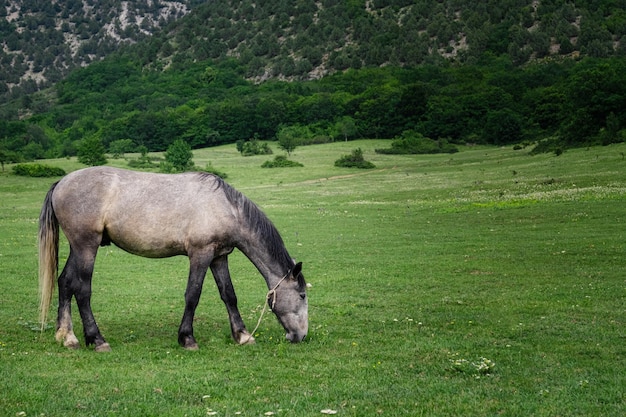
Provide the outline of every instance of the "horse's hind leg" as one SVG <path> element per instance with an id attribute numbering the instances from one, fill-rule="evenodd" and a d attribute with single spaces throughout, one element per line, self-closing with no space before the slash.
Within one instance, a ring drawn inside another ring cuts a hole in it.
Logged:
<path id="1" fill-rule="evenodd" d="M 71 300 L 72 294 L 76 299 L 83 326 L 86 346 L 95 344 L 95 351 L 107 351 L 111 348 L 101 335 L 92 312 L 90 303 L 91 297 L 91 284 L 97 247 L 93 250 L 76 251 L 71 248 L 68 260 L 58 282 L 59 290 L 59 313 L 57 323 L 57 340 L 63 340 L 65 346 L 74 348 L 78 347 L 78 341 L 73 333 L 71 317 Z"/>
<path id="2" fill-rule="evenodd" d="M 68 276 L 73 276 L 74 275 L 72 263 L 68 260 L 58 280 L 59 301 L 57 323 L 56 340 L 60 343 L 69 348 L 76 349 L 80 347 L 80 344 L 73 331 L 73 325 L 71 315 L 71 300 L 73 294 L 68 284 Z"/>
<path id="3" fill-rule="evenodd" d="M 251 344 L 255 343 L 255 339 L 247 330 L 239 312 L 237 305 L 237 299 L 231 279 L 228 266 L 227 256 L 222 256 L 215 259 L 210 266 L 222 300 L 226 307 L 229 317 L 232 335 L 235 341 L 240 344 Z"/>

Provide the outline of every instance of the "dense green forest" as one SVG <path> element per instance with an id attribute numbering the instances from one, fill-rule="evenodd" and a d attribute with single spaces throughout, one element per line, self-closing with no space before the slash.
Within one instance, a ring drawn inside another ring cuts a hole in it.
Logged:
<path id="1" fill-rule="evenodd" d="M 258 4 L 248 1 L 216 1 L 203 4 L 145 41 L 119 49 L 109 57 L 70 74 L 52 88 L 0 106 L 0 153 L 4 162 L 75 154 L 79 142 L 98 139 L 106 148 L 164 150 L 178 138 L 196 148 L 253 139 L 274 139 L 283 128 L 297 129 L 303 144 L 355 138 L 394 138 L 413 133 L 439 142 L 532 145 L 537 151 L 624 141 L 626 134 L 626 41 L 625 1 L 530 2 L 526 1 L 485 2 L 400 0 L 293 2 L 274 0 Z"/>

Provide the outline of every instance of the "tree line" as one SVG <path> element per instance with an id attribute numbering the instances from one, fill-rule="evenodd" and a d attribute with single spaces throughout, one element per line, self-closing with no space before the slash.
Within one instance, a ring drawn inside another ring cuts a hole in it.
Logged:
<path id="1" fill-rule="evenodd" d="M 621 142 L 626 137 L 626 62 L 619 58 L 543 60 L 521 67 L 516 66 L 506 57 L 485 56 L 478 65 L 423 65 L 411 68 L 392 67 L 352 69 L 312 81 L 270 81 L 256 85 L 245 79 L 245 67 L 234 60 L 196 63 L 182 70 L 160 71 L 146 69 L 131 60 L 106 60 L 74 73 L 55 87 L 56 102 L 50 102 L 49 95 L 36 95 L 26 103 L 34 114 L 26 120 L 0 120 L 0 150 L 4 162 L 76 155 L 82 141 L 97 141 L 113 153 L 118 147 L 129 153 L 141 147 L 151 151 L 165 151 L 177 138 L 196 148 L 257 139 L 277 140 L 281 133 L 296 136 L 302 144 L 362 138 L 401 138 L 405 132 L 416 132 L 429 139 L 454 144 L 470 143 L 499 145 L 539 143 L 539 150 Z"/>

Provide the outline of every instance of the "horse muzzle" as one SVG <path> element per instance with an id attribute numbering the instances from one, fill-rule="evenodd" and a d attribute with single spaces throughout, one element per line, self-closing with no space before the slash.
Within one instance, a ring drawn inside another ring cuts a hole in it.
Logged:
<path id="1" fill-rule="evenodd" d="M 286 333 L 286 339 L 290 341 L 292 343 L 298 343 L 302 341 L 306 336 L 307 334 L 306 332 L 302 333 L 298 332 L 290 332 Z"/>
<path id="2" fill-rule="evenodd" d="M 308 310 L 306 304 L 300 313 L 288 313 L 276 316 L 286 332 L 286 339 L 293 343 L 301 342 L 306 336 L 308 332 Z"/>

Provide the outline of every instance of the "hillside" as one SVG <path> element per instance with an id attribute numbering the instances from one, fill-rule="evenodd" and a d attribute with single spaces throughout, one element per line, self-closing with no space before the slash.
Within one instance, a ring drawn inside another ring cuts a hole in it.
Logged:
<path id="1" fill-rule="evenodd" d="M 263 2 L 216 0 L 197 5 L 192 11 L 140 41 L 125 40 L 106 58 L 74 71 L 43 92 L 22 96 L 11 90 L 13 100 L 0 106 L 0 157 L 5 162 L 74 155 L 85 142 L 99 143 L 106 149 L 123 144 L 127 152 L 143 149 L 162 152 L 179 137 L 195 148 L 259 139 L 274 140 L 286 127 L 297 134 L 302 144 L 361 138 L 371 138 L 436 141 L 429 146 L 444 149 L 449 144 L 476 143 L 498 145 L 518 144 L 538 150 L 559 152 L 570 147 L 621 142 L 626 138 L 626 14 L 624 1 L 581 2 L 516 1 L 490 2 L 393 0 L 294 2 L 271 0 Z"/>
<path id="2" fill-rule="evenodd" d="M 100 1 L 84 0 L 55 1 L 43 0 L 0 0 L 0 96 L 6 99 L 31 93 L 60 80 L 73 70 L 105 57 L 122 45 L 140 42 L 165 27 L 170 22 L 187 14 L 196 1 L 108 0 Z"/>
<path id="3" fill-rule="evenodd" d="M 52 2 L 44 0 L 0 0 L 0 64 L 0 93 L 2 101 L 30 93 L 63 79 L 72 70 L 107 56 L 121 47 L 141 42 L 131 51 L 145 64 L 160 68 L 166 67 L 173 61 L 193 61 L 234 57 L 246 67 L 245 76 L 257 82 L 272 78 L 287 79 L 312 79 L 345 69 L 388 65 L 409 66 L 443 61 L 472 62 L 486 53 L 497 55 L 508 54 L 516 65 L 553 55 L 605 57 L 625 54 L 626 10 L 624 1 L 593 1 L 561 2 L 542 0 L 470 1 L 402 0 L 300 1 L 268 0 L 260 2 L 234 0 L 184 1 L 121 0 Z"/>
<path id="4" fill-rule="evenodd" d="M 575 3 L 550 1 L 491 0 L 487 1 L 387 0 L 342 1 L 332 0 L 291 2 L 276 0 L 262 2 L 217 0 L 204 4 L 186 18 L 178 21 L 166 33 L 162 33 L 143 56 L 149 62 L 168 62 L 173 59 L 195 59 L 236 57 L 247 66 L 246 76 L 258 81 L 274 77 L 285 79 L 305 79 L 318 78 L 334 71 L 373 66 L 410 66 L 447 60 L 455 62 L 471 62 L 487 52 L 496 55 L 509 54 L 516 66 L 552 55 L 606 57 L 626 53 L 626 15 L 623 2 L 602 2 L 580 1 Z"/>

